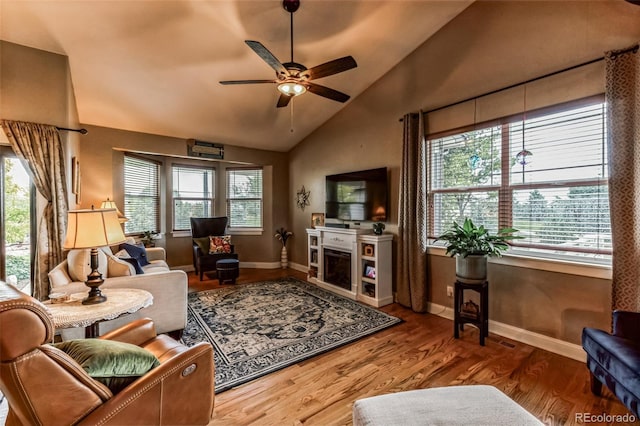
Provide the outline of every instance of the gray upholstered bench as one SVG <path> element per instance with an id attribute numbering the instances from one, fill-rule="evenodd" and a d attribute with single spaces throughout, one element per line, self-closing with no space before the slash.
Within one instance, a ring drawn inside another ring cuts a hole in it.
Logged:
<path id="1" fill-rule="evenodd" d="M 353 426 L 383 426 L 400 425 L 404 426 L 443 425 L 487 425 L 496 426 L 501 425 L 538 426 L 543 424 L 531 414 L 495 387 L 483 385 L 468 385 L 425 389 L 388 394 L 361 399 L 355 402 L 353 408 Z"/>

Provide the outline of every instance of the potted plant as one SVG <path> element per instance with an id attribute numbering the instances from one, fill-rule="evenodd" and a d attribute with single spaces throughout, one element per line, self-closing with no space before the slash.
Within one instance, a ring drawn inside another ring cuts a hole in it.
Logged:
<path id="1" fill-rule="evenodd" d="M 154 240 L 160 238 L 160 235 L 154 231 L 146 230 L 147 231 L 143 231 L 143 235 L 140 239 L 146 247 L 154 247 L 155 245 Z"/>
<path id="2" fill-rule="evenodd" d="M 282 227 L 276 231 L 275 237 L 282 242 L 281 257 L 281 265 L 282 269 L 288 268 L 288 260 L 286 246 L 287 239 L 294 235 L 292 232 L 286 230 L 286 229 Z"/>
<path id="3" fill-rule="evenodd" d="M 482 225 L 477 227 L 470 218 L 465 218 L 465 222 L 461 225 L 454 221 L 452 227 L 436 239 L 436 241 L 447 241 L 446 254 L 456 258 L 456 276 L 459 281 L 467 283 L 481 283 L 485 281 L 487 276 L 487 257 L 501 257 L 503 252 L 509 248 L 508 240 L 523 238 L 513 235 L 518 229 L 508 228 L 501 229 L 496 234 L 492 234 Z"/>

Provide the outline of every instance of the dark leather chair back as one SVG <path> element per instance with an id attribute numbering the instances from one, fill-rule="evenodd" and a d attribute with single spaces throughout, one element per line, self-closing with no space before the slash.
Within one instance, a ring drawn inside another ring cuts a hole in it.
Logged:
<path id="1" fill-rule="evenodd" d="M 211 236 L 218 236 L 225 235 L 228 219 L 227 217 L 199 218 L 190 217 L 192 237 L 197 238 Z"/>

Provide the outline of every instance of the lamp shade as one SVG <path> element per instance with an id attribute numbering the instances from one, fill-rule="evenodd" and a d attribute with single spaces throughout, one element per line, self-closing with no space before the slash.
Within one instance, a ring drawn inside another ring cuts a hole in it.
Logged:
<path id="1" fill-rule="evenodd" d="M 121 243 L 126 239 L 123 232 L 115 209 L 95 209 L 90 210 L 73 210 L 68 212 L 68 220 L 66 237 L 63 247 L 64 249 L 83 248 L 92 248 L 113 245 Z"/>
<path id="2" fill-rule="evenodd" d="M 129 219 L 125 217 L 119 209 L 114 201 L 107 198 L 106 200 L 101 202 L 101 209 L 115 209 L 117 213 L 120 224 L 121 223 L 127 222 Z"/>

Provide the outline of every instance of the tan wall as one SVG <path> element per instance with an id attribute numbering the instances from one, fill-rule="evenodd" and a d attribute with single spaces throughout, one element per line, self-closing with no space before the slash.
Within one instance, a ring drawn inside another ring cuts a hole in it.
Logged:
<path id="1" fill-rule="evenodd" d="M 172 163 L 185 164 L 203 164 L 201 160 L 186 158 L 186 141 L 182 139 L 87 125 L 89 133 L 83 137 L 81 148 L 82 188 L 82 208 L 88 208 L 92 205 L 99 206 L 101 201 L 109 197 L 123 210 L 124 200 L 123 183 L 124 151 L 161 155 L 164 166 L 163 170 L 169 173 Z M 242 262 L 278 262 L 280 245 L 274 237 L 275 230 L 281 226 L 287 226 L 289 197 L 287 193 L 288 171 L 286 153 L 251 149 L 225 145 L 224 162 L 203 162 L 214 166 L 217 170 L 216 215 L 225 215 L 224 182 L 226 167 L 241 164 L 252 164 L 264 166 L 263 172 L 264 186 L 264 230 L 261 236 L 234 235 L 232 240 Z M 167 249 L 167 259 L 170 266 L 192 265 L 191 240 L 189 236 L 172 236 L 170 215 L 164 214 L 161 225 L 164 238 L 156 242 Z M 171 212 L 171 201 L 169 197 L 164 197 L 165 212 Z M 161 180 L 166 185 L 170 178 L 166 174 Z"/>
<path id="2" fill-rule="evenodd" d="M 54 125 L 69 128 L 76 128 L 79 122 L 67 56 L 60 55 L 7 42 L 0 40 L 0 118 L 5 119 Z M 66 170 L 69 189 L 71 182 L 71 158 L 77 154 L 80 136 L 77 132 L 60 131 L 60 137 L 66 149 Z M 75 206 L 75 199 L 70 193 L 69 200 L 70 209 Z"/>
<path id="3" fill-rule="evenodd" d="M 291 239 L 290 254 L 294 262 L 306 265 L 306 241 L 303 230 L 310 224 L 310 212 L 324 212 L 324 179 L 327 174 L 384 166 L 391 168 L 391 216 L 386 230 L 397 234 L 398 185 L 401 156 L 402 125 L 398 120 L 404 113 L 431 109 L 517 83 L 602 56 L 604 51 L 626 47 L 640 39 L 640 8 L 620 0 L 601 2 L 476 2 L 335 116 L 290 152 L 290 192 L 295 193 L 302 185 L 311 190 L 311 205 L 303 211 L 291 205 L 291 221 L 297 238 Z M 607 329 L 610 301 L 610 281 L 567 274 L 491 264 L 491 319 L 576 343 L 582 326 L 591 323 Z M 452 300 L 446 297 L 446 286 L 453 282 L 453 260 L 440 256 L 430 256 L 431 301 L 452 307 Z M 591 80 L 574 83 L 592 84 Z"/>

